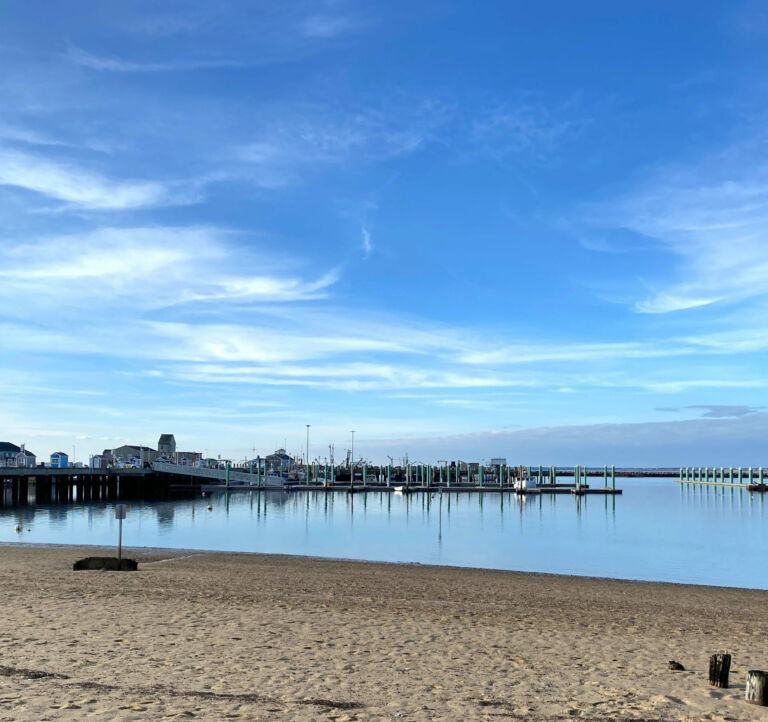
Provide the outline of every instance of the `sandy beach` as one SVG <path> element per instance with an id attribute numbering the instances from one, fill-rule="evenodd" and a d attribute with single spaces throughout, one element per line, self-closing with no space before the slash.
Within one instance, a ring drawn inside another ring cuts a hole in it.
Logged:
<path id="1" fill-rule="evenodd" d="M 743 702 L 745 671 L 768 668 L 768 592 L 448 568 L 363 563 L 242 554 L 131 550 L 127 554 L 140 560 L 139 573 L 72 572 L 73 560 L 99 552 L 91 548 L 8 546 L 0 547 L 3 622 L 0 626 L 0 720 L 294 719 L 363 720 L 567 719 L 720 720 L 768 719 L 768 711 Z M 721 691 L 707 686 L 707 656 L 719 650 L 733 653 L 732 688 Z M 670 672 L 668 660 L 681 661 L 687 671 Z"/>

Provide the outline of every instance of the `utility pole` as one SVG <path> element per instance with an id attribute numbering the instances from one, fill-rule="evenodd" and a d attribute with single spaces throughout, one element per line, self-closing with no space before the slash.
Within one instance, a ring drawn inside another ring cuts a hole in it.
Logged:
<path id="1" fill-rule="evenodd" d="M 351 445 L 352 465 L 353 470 L 355 465 L 354 446 L 354 438 L 355 430 L 351 430 Z"/>

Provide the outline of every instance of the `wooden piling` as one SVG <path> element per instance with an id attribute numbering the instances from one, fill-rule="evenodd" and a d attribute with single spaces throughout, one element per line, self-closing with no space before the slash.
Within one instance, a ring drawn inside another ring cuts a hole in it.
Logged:
<path id="1" fill-rule="evenodd" d="M 730 667 L 731 665 L 731 655 L 727 653 L 719 653 L 711 656 L 709 662 L 709 684 L 716 687 L 723 688 L 728 688 Z"/>
<path id="2" fill-rule="evenodd" d="M 747 672 L 745 694 L 745 699 L 748 703 L 761 706 L 768 706 L 768 672 L 757 670 L 751 670 Z"/>

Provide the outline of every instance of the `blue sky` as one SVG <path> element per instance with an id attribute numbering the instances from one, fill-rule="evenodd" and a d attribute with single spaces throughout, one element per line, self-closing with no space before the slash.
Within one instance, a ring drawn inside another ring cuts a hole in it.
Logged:
<path id="1" fill-rule="evenodd" d="M 0 64 L 0 438 L 25 443 L 40 456 L 76 445 L 78 458 L 120 443 L 155 443 L 160 433 L 175 433 L 180 446 L 238 459 L 282 445 L 299 452 L 311 423 L 311 456 L 324 456 L 331 442 L 340 458 L 356 429 L 356 451 L 376 459 L 504 456 L 525 463 L 760 465 L 768 426 L 766 395 L 768 356 L 768 156 L 768 11 L 762 3 L 467 2 L 68 2 L 54 3 L 5 1 L 0 10 Z"/>

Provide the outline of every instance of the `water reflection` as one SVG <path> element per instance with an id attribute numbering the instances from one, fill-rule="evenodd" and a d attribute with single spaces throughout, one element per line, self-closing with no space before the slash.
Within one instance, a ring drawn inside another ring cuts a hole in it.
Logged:
<path id="1" fill-rule="evenodd" d="M 764 496 L 738 488 L 704 487 L 651 479 L 624 481 L 624 496 L 520 495 L 509 492 L 468 493 L 446 490 L 441 493 L 402 495 L 378 491 L 359 494 L 312 492 L 289 493 L 262 491 L 221 492 L 179 501 L 129 502 L 123 540 L 126 545 L 254 551 L 404 562 L 415 562 L 768 588 L 768 571 L 747 566 L 740 551 L 749 544 L 766 544 Z M 113 544 L 117 534 L 113 502 L 104 500 L 4 507 L 0 512 L 0 542 Z M 719 558 L 712 559 L 711 549 L 718 549 Z"/>

